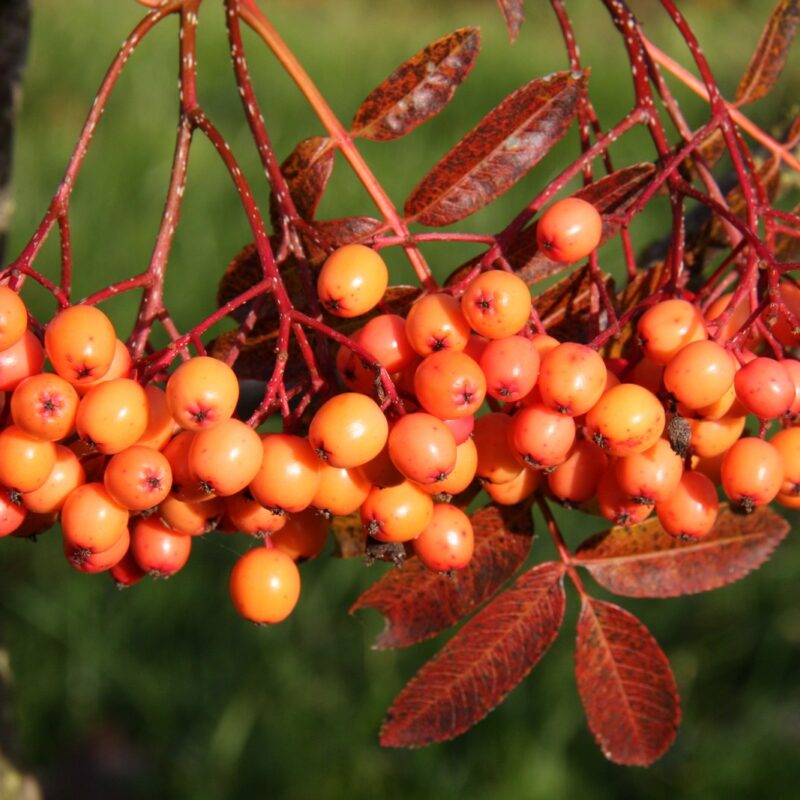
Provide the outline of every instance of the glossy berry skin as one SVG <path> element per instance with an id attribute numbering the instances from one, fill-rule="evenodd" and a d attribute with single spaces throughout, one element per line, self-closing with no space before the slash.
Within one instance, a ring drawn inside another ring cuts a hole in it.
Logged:
<path id="1" fill-rule="evenodd" d="M 514 335 L 490 341 L 483 350 L 479 363 L 487 381 L 487 392 L 490 396 L 507 403 L 516 402 L 528 394 L 536 383 L 539 374 L 540 362 L 539 352 L 530 340 L 521 336 Z"/>
<path id="2" fill-rule="evenodd" d="M 302 511 L 310 505 L 319 486 L 320 478 L 320 469 L 324 464 L 316 455 L 306 438 L 290 434 L 275 433 L 262 436 L 260 442 L 261 456 L 257 471 L 249 485 L 249 491 L 260 504 L 268 508 L 293 513 Z"/>
<path id="3" fill-rule="evenodd" d="M 457 507 L 446 503 L 439 503 L 434 505 L 431 521 L 413 542 L 414 552 L 423 564 L 431 570 L 441 572 L 463 569 L 471 561 L 474 550 L 474 533 L 469 517 Z"/>
<path id="4" fill-rule="evenodd" d="M 666 365 L 681 348 L 694 341 L 704 340 L 708 338 L 704 320 L 698 308 L 690 302 L 680 299 L 669 299 L 653 305 L 642 315 L 637 324 L 637 334 L 645 355 L 655 363 Z"/>
<path id="5" fill-rule="evenodd" d="M 56 450 L 54 444 L 29 435 L 14 425 L 9 425 L 0 432 L 0 484 L 23 493 L 33 491 L 44 485 L 56 462 Z"/>
<path id="6" fill-rule="evenodd" d="M 480 274 L 469 284 L 461 298 L 462 312 L 475 332 L 490 339 L 496 339 L 520 333 L 529 320 L 532 303 L 530 291 L 526 283 L 516 274 L 500 270 L 490 270 Z"/>
<path id="7" fill-rule="evenodd" d="M 17 293 L 7 286 L 0 286 L 0 351 L 5 350 L 18 342 L 24 334 L 27 328 L 27 310 L 24 303 Z"/>
<path id="8" fill-rule="evenodd" d="M 239 493 L 224 498 L 225 512 L 234 529 L 255 537 L 261 538 L 278 530 L 284 526 L 288 519 L 287 515 L 264 507 L 246 493 Z"/>
<path id="9" fill-rule="evenodd" d="M 469 487 L 476 475 L 478 460 L 478 450 L 474 439 L 470 437 L 456 447 L 456 462 L 454 468 L 444 480 L 431 484 L 419 484 L 423 490 L 432 495 L 443 493 L 457 495 Z"/>
<path id="10" fill-rule="evenodd" d="M 36 336 L 28 329 L 18 341 L 6 349 L 0 351 L 0 391 L 13 391 L 21 381 L 40 372 L 44 364 L 45 356 L 44 349 Z"/>
<path id="11" fill-rule="evenodd" d="M 782 459 L 784 470 L 784 478 L 781 486 L 780 493 L 788 495 L 800 494 L 800 428 L 792 427 L 781 430 L 772 437 L 770 442 L 778 451 Z"/>
<path id="12" fill-rule="evenodd" d="M 89 382 L 76 384 L 75 388 L 81 397 L 91 388 L 103 382 L 119 378 L 127 378 L 131 376 L 132 362 L 132 358 L 128 349 L 124 342 L 116 338 L 114 353 L 109 367 L 102 376 Z"/>
<path id="13" fill-rule="evenodd" d="M 110 548 L 102 551 L 91 552 L 75 547 L 65 538 L 63 544 L 64 553 L 72 567 L 86 574 L 96 574 L 108 571 L 120 562 L 129 551 L 130 541 L 130 534 L 127 525 L 119 537 Z"/>
<path id="14" fill-rule="evenodd" d="M 753 437 L 744 437 L 735 442 L 725 455 L 722 462 L 720 476 L 723 489 L 730 500 L 739 505 L 746 513 L 757 507 L 771 502 L 781 490 L 784 479 L 783 460 L 779 450 L 769 442 Z"/>
<path id="15" fill-rule="evenodd" d="M 566 342 L 552 349 L 543 357 L 537 384 L 543 404 L 560 413 L 575 417 L 584 414 L 592 408 L 604 392 L 607 380 L 607 370 L 602 357 L 594 350 L 582 344 Z"/>
<path id="16" fill-rule="evenodd" d="M 129 511 L 112 498 L 101 483 L 93 482 L 84 484 L 73 491 L 64 503 L 61 514 L 61 520 L 64 538 L 72 548 L 94 553 L 107 550 L 114 545 L 127 529 L 129 518 Z"/>
<path id="17" fill-rule="evenodd" d="M 577 197 L 573 197 L 554 202 L 539 218 L 536 229 L 537 242 L 541 250 L 552 260 L 564 263 L 571 263 L 587 257 L 599 245 L 602 234 L 602 218 L 593 205 Z"/>
<path id="18" fill-rule="evenodd" d="M 524 467 L 517 476 L 510 481 L 502 484 L 485 484 L 483 488 L 494 502 L 500 505 L 513 505 L 530 497 L 541 485 L 543 481 L 543 475 L 542 471 L 527 467 Z"/>
<path id="19" fill-rule="evenodd" d="M 415 351 L 422 357 L 441 350 L 464 350 L 470 338 L 470 325 L 462 312 L 460 302 L 451 295 L 443 293 L 426 294 L 414 303 L 409 310 L 406 323 L 406 333 L 408 340 Z"/>
<path id="20" fill-rule="evenodd" d="M 427 412 L 442 419 L 453 419 L 472 415 L 481 407 L 486 395 L 486 378 L 478 363 L 464 353 L 455 351 L 446 350 L 433 353 L 424 358 L 416 370 L 414 377 L 415 394 L 420 403 Z"/>
<path id="21" fill-rule="evenodd" d="M 111 457 L 106 466 L 103 478 L 104 486 L 113 499 L 123 506 L 133 511 L 142 511 L 153 508 L 163 501 L 169 493 L 172 485 L 172 471 L 168 460 L 161 452 L 141 445 L 134 445 Z"/>
<path id="22" fill-rule="evenodd" d="M 346 516 L 357 511 L 371 488 L 371 484 L 364 475 L 361 468 L 348 469 L 335 467 L 322 463 L 319 468 L 319 484 L 311 502 L 316 509 L 323 510 L 335 515 Z"/>
<path id="23" fill-rule="evenodd" d="M 580 506 L 586 503 L 595 495 L 601 478 L 608 466 L 608 458 L 604 452 L 593 443 L 585 440 L 577 440 L 565 461 L 554 469 L 547 477 L 548 488 L 553 495 L 568 507 Z"/>
<path id="24" fill-rule="evenodd" d="M 23 494 L 22 501 L 26 508 L 33 513 L 44 514 L 56 512 L 61 509 L 69 496 L 76 488 L 86 482 L 86 473 L 80 461 L 73 451 L 61 444 L 55 444 L 56 461 L 44 484 L 37 489 Z"/>
<path id="25" fill-rule="evenodd" d="M 299 571 L 293 559 L 277 548 L 256 547 L 248 551 L 239 558 L 232 569 L 229 581 L 229 588 L 231 599 L 236 610 L 243 618 L 258 624 L 274 624 L 282 621 L 288 617 L 294 609 L 299 599 L 301 584 Z"/>
<path id="26" fill-rule="evenodd" d="M 113 359 L 117 340 L 113 325 L 106 315 L 99 309 L 91 306 L 77 305 L 65 309 L 57 314 L 50 322 L 45 332 L 45 351 L 57 373 L 73 384 L 89 383 L 101 377 L 108 371 Z"/>
<path id="27" fill-rule="evenodd" d="M 391 428 L 388 439 L 389 454 L 394 464 L 406 478 L 421 484 L 430 484 L 442 481 L 450 474 L 456 463 L 456 443 L 452 433 L 442 420 L 430 414 L 418 412 L 403 415 Z"/>
<path id="28" fill-rule="evenodd" d="M 657 397 L 646 389 L 635 384 L 621 383 L 608 390 L 586 414 L 586 426 L 587 436 L 606 451 L 611 456 L 625 456 L 644 451 L 651 447 L 661 436 L 664 429 L 666 419 L 664 409 Z"/>
<path id="29" fill-rule="evenodd" d="M 659 521 L 666 531 L 676 537 L 695 539 L 704 537 L 712 530 L 717 516 L 719 504 L 715 484 L 705 475 L 695 471 L 686 471 L 682 476 L 677 488 L 666 500 L 656 504 L 656 511 Z"/>
<path id="30" fill-rule="evenodd" d="M 309 425 L 308 440 L 316 455 L 331 466 L 349 468 L 361 466 L 377 456 L 385 446 L 388 436 L 388 422 L 379 405 L 369 397 L 358 393 L 342 393 L 327 400 L 315 413 Z"/>
<path id="31" fill-rule="evenodd" d="M 198 478 L 204 490 L 220 496 L 228 496 L 243 490 L 255 478 L 262 462 L 262 446 L 261 437 L 250 427 L 239 419 L 231 418 L 222 421 L 218 425 L 197 432 L 192 440 L 188 455 L 190 471 Z"/>
<path id="32" fill-rule="evenodd" d="M 576 426 L 573 418 L 559 413 L 539 403 L 535 403 L 522 409 L 515 414 L 509 432 L 509 442 L 524 465 L 538 469 L 545 469 L 557 466 L 566 460 L 575 440 L 576 434 Z"/>
<path id="33" fill-rule="evenodd" d="M 82 439 L 94 445 L 98 451 L 106 455 L 117 453 L 136 443 L 146 430 L 148 409 L 146 393 L 139 383 L 131 379 L 121 378 L 97 384 L 83 397 L 78 405 L 75 421 L 77 432 Z"/>
<path id="34" fill-rule="evenodd" d="M 0 538 L 7 536 L 19 529 L 26 517 L 27 513 L 27 508 L 19 502 L 15 502 L 10 490 L 4 487 L 0 487 Z"/>
<path id="35" fill-rule="evenodd" d="M 402 317 L 396 314 L 381 314 L 370 319 L 363 327 L 360 333 L 359 342 L 390 374 L 406 369 L 416 360 L 417 354 L 410 342 L 406 333 L 407 321 Z"/>
<path id="36" fill-rule="evenodd" d="M 191 536 L 201 536 L 217 527 L 219 521 L 225 510 L 225 498 L 210 495 L 206 500 L 190 502 L 178 499 L 174 494 L 170 493 L 158 507 L 158 517 L 172 530 Z"/>
<path id="37" fill-rule="evenodd" d="M 147 399 L 147 427 L 141 437 L 137 440 L 136 444 L 150 447 L 157 450 L 163 450 L 178 428 L 169 411 L 165 391 L 154 385 L 150 384 L 145 387 L 145 392 Z"/>
<path id="38" fill-rule="evenodd" d="M 683 460 L 672 448 L 666 439 L 659 438 L 653 446 L 644 451 L 618 459 L 614 466 L 617 483 L 624 492 L 639 502 L 654 503 L 666 500 L 678 486 L 683 472 Z"/>
<path id="39" fill-rule="evenodd" d="M 645 520 L 650 514 L 655 506 L 651 503 L 641 503 L 636 501 L 620 488 L 613 469 L 609 469 L 602 476 L 597 488 L 597 502 L 600 515 L 614 524 L 624 526 L 634 525 Z"/>
<path id="40" fill-rule="evenodd" d="M 789 374 L 795 387 L 795 392 L 793 401 L 788 413 L 792 415 L 800 414 L 800 360 L 791 358 L 787 358 L 780 361 Z"/>
<path id="41" fill-rule="evenodd" d="M 727 451 L 741 435 L 744 429 L 746 421 L 745 416 L 731 417 L 726 416 L 718 420 L 705 420 L 687 419 L 691 430 L 691 445 L 693 454 L 703 458 L 711 458 L 721 455 Z"/>
<path id="42" fill-rule="evenodd" d="M 349 244 L 337 249 L 326 259 L 317 277 L 317 288 L 320 302 L 327 311 L 339 317 L 350 318 L 363 314 L 372 309 L 382 298 L 388 285 L 388 269 L 380 255 L 370 248 L 360 244 Z"/>
<path id="43" fill-rule="evenodd" d="M 56 441 L 66 438 L 74 428 L 79 399 L 77 391 L 69 382 L 57 375 L 50 373 L 40 373 L 24 379 L 15 389 L 11 397 L 11 414 L 15 424 L 21 429 L 33 436 L 50 441 Z"/>
<path id="44" fill-rule="evenodd" d="M 712 340 L 702 340 L 690 343 L 677 352 L 666 366 L 663 375 L 664 386 L 678 401 L 691 409 L 698 409 L 713 403 L 721 398 L 733 383 L 736 370 L 736 362 L 723 346 Z"/>
<path id="45" fill-rule="evenodd" d="M 523 466 L 511 442 L 511 431 L 514 419 L 506 413 L 491 412 L 477 417 L 473 438 L 477 453 L 476 475 L 483 482 L 490 484 L 501 484 L 513 480 L 521 471 Z"/>
<path id="46" fill-rule="evenodd" d="M 211 427 L 232 416 L 239 398 L 239 386 L 237 377 L 231 368 L 220 360 L 205 356 L 199 356 L 182 363 L 171 375 L 166 384 L 166 398 L 170 412 L 176 423 L 186 430 L 198 431 L 204 428 Z"/>
<path id="47" fill-rule="evenodd" d="M 385 487 L 373 487 L 361 507 L 362 524 L 369 535 L 382 542 L 402 542 L 409 541 L 417 537 L 430 521 L 433 511 L 433 502 L 430 495 L 414 484 L 407 480 L 395 486 Z"/>
<path id="48" fill-rule="evenodd" d="M 133 528 L 130 549 L 135 561 L 145 573 L 155 577 L 164 578 L 172 576 L 186 565 L 191 552 L 192 537 L 169 528 L 155 516 L 138 519 Z"/>
<path id="49" fill-rule="evenodd" d="M 739 369 L 734 378 L 734 384 L 737 397 L 747 411 L 763 419 L 774 419 L 788 412 L 794 403 L 796 390 L 793 378 L 782 362 L 771 358 L 759 357 L 750 361 Z"/>
<path id="50" fill-rule="evenodd" d="M 124 556 L 114 565 L 109 570 L 111 576 L 119 589 L 126 588 L 134 585 L 147 575 L 139 566 L 128 548 Z"/>

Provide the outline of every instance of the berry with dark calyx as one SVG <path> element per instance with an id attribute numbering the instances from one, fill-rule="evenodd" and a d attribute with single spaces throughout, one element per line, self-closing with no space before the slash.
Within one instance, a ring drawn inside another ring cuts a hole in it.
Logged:
<path id="1" fill-rule="evenodd" d="M 571 263 L 587 257 L 599 245 L 602 234 L 602 218 L 594 206 L 580 198 L 572 197 L 560 200 L 552 204 L 539 218 L 536 228 L 536 238 L 540 249 L 552 260 L 565 263 Z"/>

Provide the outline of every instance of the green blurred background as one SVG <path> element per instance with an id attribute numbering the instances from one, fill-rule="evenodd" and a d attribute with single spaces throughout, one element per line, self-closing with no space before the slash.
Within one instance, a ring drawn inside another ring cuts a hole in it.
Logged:
<path id="1" fill-rule="evenodd" d="M 383 750 L 377 744 L 378 725 L 393 697 L 440 642 L 395 653 L 369 649 L 381 623 L 376 613 L 349 618 L 346 610 L 383 569 L 323 557 L 303 567 L 303 595 L 295 615 L 275 629 L 259 629 L 238 620 L 227 599 L 226 577 L 241 544 L 216 534 L 196 542 L 190 566 L 174 578 L 118 593 L 106 576 L 85 577 L 67 567 L 55 534 L 35 543 L 5 539 L 0 548 L 0 641 L 8 647 L 16 680 L 14 719 L 22 763 L 41 777 L 49 798 L 76 798 L 364 798 L 748 798 L 770 791 L 786 796 L 800 781 L 800 553 L 791 535 L 770 563 L 740 584 L 706 595 L 669 601 L 622 601 L 648 625 L 669 656 L 683 697 L 684 721 L 674 748 L 650 770 L 619 768 L 605 761 L 585 727 L 571 667 L 576 600 L 571 596 L 563 634 L 533 674 L 488 718 L 459 740 L 417 751 Z M 381 3 L 359 0 L 285 0 L 262 4 L 342 119 L 347 122 L 368 92 L 416 49 L 460 26 L 480 25 L 484 49 L 470 78 L 445 113 L 397 143 L 363 143 L 363 152 L 398 205 L 428 168 L 507 93 L 532 78 L 567 66 L 548 4 L 528 0 L 526 24 L 517 43 L 509 47 L 500 15 L 493 0 Z M 149 257 L 166 188 L 176 119 L 176 27 L 173 19 L 157 29 L 130 61 L 96 136 L 72 204 L 77 297 L 143 268 Z M 47 206 L 106 65 L 143 10 L 131 0 L 34 0 L 33 32 L 15 159 L 16 212 L 8 255 L 19 252 Z M 198 136 L 192 153 L 183 219 L 170 262 L 166 301 L 183 330 L 210 312 L 220 271 L 248 239 L 247 226 L 225 174 L 211 148 Z M 226 135 L 266 209 L 267 194 L 242 117 L 225 48 L 221 3 L 209 0 L 201 10 L 200 99 Z M 731 96 L 770 7 L 768 2 L 682 2 L 726 93 Z M 627 68 L 617 39 L 598 2 L 569 2 L 585 63 L 592 67 L 590 89 L 604 125 L 612 125 L 631 104 Z M 322 132 L 306 104 L 257 41 L 247 36 L 250 62 L 276 152 L 283 159 L 299 139 Z M 459 226 L 460 230 L 495 231 L 564 166 L 567 149 L 555 151 L 505 198 Z M 340 162 L 320 211 L 323 217 L 374 211 L 368 199 Z M 752 108 L 752 117 L 768 127 L 786 122 L 800 89 L 796 54 L 773 95 Z M 686 51 L 654 1 L 634 5 L 651 37 L 686 64 Z M 657 202 L 632 231 L 638 246 L 669 231 L 663 205 Z M 635 135 L 614 148 L 618 164 L 654 157 L 643 136 Z M 443 274 L 472 251 L 439 246 L 426 253 Z M 128 332 L 136 310 L 132 297 L 107 304 L 121 332 Z M 562 517 L 571 544 L 598 525 L 574 513 Z M 702 102 L 676 88 L 687 114 L 696 125 L 705 118 Z M 26 286 L 26 297 L 42 319 L 53 309 L 46 295 Z M 44 249 L 39 266 L 54 276 L 59 254 L 54 242 Z M 544 535 L 533 548 L 536 561 L 554 555 Z M 393 260 L 395 281 L 409 278 L 401 260 Z M 603 250 L 604 267 L 615 268 L 615 250 Z"/>

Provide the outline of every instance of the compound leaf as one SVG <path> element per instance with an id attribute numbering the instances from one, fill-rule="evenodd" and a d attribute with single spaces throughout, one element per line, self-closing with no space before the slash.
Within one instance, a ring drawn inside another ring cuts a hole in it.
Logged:
<path id="1" fill-rule="evenodd" d="M 514 42 L 518 35 L 524 20 L 524 0 L 497 0 L 500 9 L 503 15 L 509 35 L 510 42 Z"/>
<path id="2" fill-rule="evenodd" d="M 444 109 L 452 98 L 456 90 L 472 69 L 480 49 L 480 33 L 478 29 L 467 27 L 455 31 L 430 44 L 400 66 L 361 103 L 352 124 L 351 135 L 378 141 L 387 141 L 403 136 Z"/>
<path id="3" fill-rule="evenodd" d="M 385 746 L 416 747 L 454 738 L 486 716 L 532 669 L 556 638 L 563 620 L 565 601 L 563 585 L 564 564 L 560 562 L 545 562 L 526 572 L 461 628 L 433 659 L 426 663 L 395 699 L 381 729 L 381 744 Z"/>
<path id="4" fill-rule="evenodd" d="M 436 635 L 469 614 L 495 593 L 517 570 L 525 560 L 532 542 L 533 526 L 529 504 L 506 507 L 489 505 L 473 513 L 471 518 L 475 536 L 475 552 L 469 565 L 451 576 L 430 571 L 416 558 L 408 558 L 402 567 L 391 569 L 361 595 L 351 609 L 351 613 L 364 608 L 375 608 L 385 617 L 386 626 L 373 646 L 378 649 L 408 646 Z"/>
<path id="5" fill-rule="evenodd" d="M 674 741 L 681 716 L 678 692 L 667 658 L 648 630 L 631 614 L 615 605 L 584 596 L 577 629 L 576 674 L 578 689 L 586 713 L 588 725 L 604 755 L 614 763 L 636 766 L 648 766 L 664 754 Z"/>
<path id="6" fill-rule="evenodd" d="M 601 585 L 615 594 L 636 597 L 672 597 L 712 590 L 739 580 L 764 563 L 789 531 L 789 523 L 768 507 L 762 507 L 747 515 L 735 514 L 728 508 L 722 508 L 712 533 L 699 540 L 683 541 L 669 535 L 655 518 L 628 528 L 615 528 L 591 537 L 579 547 L 574 557 L 575 563 L 586 568 Z"/>
<path id="7" fill-rule="evenodd" d="M 422 224 L 436 227 L 450 224 L 475 213 L 514 185 L 565 135 L 577 113 L 579 99 L 585 91 L 586 79 L 584 75 L 562 72 L 529 83 L 510 94 L 452 149 L 428 174 L 412 192 L 405 205 L 405 213 Z"/>
<path id="8" fill-rule="evenodd" d="M 309 221 L 313 219 L 333 169 L 335 152 L 330 139 L 318 136 L 306 139 L 300 142 L 282 164 L 281 169 L 297 212 L 302 219 Z M 276 230 L 280 227 L 281 207 L 280 199 L 273 190 L 270 199 L 270 212 Z"/>

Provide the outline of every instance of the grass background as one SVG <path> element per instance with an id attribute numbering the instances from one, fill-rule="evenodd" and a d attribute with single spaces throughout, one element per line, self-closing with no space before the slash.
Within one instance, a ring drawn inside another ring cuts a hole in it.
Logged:
<path id="1" fill-rule="evenodd" d="M 106 576 L 83 577 L 65 566 L 57 535 L 46 535 L 36 544 L 6 539 L 0 548 L 0 636 L 10 651 L 16 682 L 15 718 L 22 760 L 42 777 L 49 797 L 182 798 L 410 798 L 747 798 L 769 791 L 784 793 L 800 781 L 800 615 L 798 546 L 791 535 L 769 564 L 745 581 L 711 594 L 670 601 L 622 601 L 648 625 L 669 656 L 683 697 L 684 721 L 674 748 L 650 770 L 619 768 L 603 760 L 585 726 L 571 671 L 576 598 L 571 596 L 563 633 L 531 677 L 479 726 L 456 741 L 417 751 L 382 750 L 377 744 L 377 727 L 392 698 L 440 641 L 397 653 L 371 651 L 370 644 L 381 625 L 377 615 L 348 616 L 346 610 L 382 568 L 324 558 L 303 566 L 303 595 L 295 615 L 275 629 L 259 630 L 238 620 L 227 601 L 227 575 L 240 545 L 216 534 L 197 541 L 191 563 L 178 577 L 118 593 Z M 517 44 L 509 46 L 496 4 L 488 0 L 389 3 L 286 1 L 269 3 L 271 18 L 345 122 L 370 90 L 415 50 L 459 26 L 480 25 L 484 47 L 474 71 L 445 113 L 397 143 L 363 143 L 363 152 L 398 206 L 428 168 L 507 93 L 531 78 L 566 67 L 553 18 L 546 3 L 527 2 L 527 20 Z M 131 60 L 101 124 L 76 190 L 72 210 L 77 297 L 142 269 L 149 257 L 167 182 L 176 117 L 175 20 L 160 26 Z M 132 0 L 110 4 L 88 0 L 34 0 L 33 34 L 19 127 L 15 172 L 16 211 L 8 255 L 19 252 L 47 206 L 106 65 L 142 11 Z M 211 147 L 198 136 L 192 153 L 183 219 L 170 261 L 167 300 L 179 327 L 186 329 L 212 310 L 217 276 L 249 235 L 235 195 Z M 240 110 L 226 51 L 220 3 L 208 0 L 200 17 L 200 100 L 226 135 L 265 208 L 267 195 Z M 731 96 L 768 12 L 768 2 L 682 2 L 727 96 Z M 569 3 L 585 63 L 591 67 L 590 90 L 606 127 L 630 106 L 628 68 L 612 28 L 597 1 Z M 299 139 L 322 132 L 303 100 L 255 38 L 247 36 L 250 63 L 276 151 L 282 159 Z M 495 231 L 564 165 L 571 138 L 504 198 L 458 226 L 460 230 Z M 752 108 L 752 116 L 768 128 L 788 120 L 800 86 L 796 54 L 772 96 Z M 339 163 L 320 212 L 323 217 L 373 211 L 344 163 Z M 634 3 L 651 37 L 687 64 L 686 51 L 655 2 Z M 663 205 L 657 201 L 632 231 L 639 246 L 670 229 Z M 614 148 L 618 164 L 653 158 L 645 138 L 636 134 Z M 464 259 L 470 249 L 431 246 L 426 253 L 441 274 Z M 107 305 L 120 331 L 130 330 L 136 299 L 122 296 Z M 570 542 L 577 544 L 595 522 L 575 514 L 563 517 Z M 705 118 L 702 102 L 676 87 L 686 114 L 696 125 Z M 42 319 L 53 307 L 44 294 L 26 286 L 26 299 Z M 39 267 L 55 276 L 59 252 L 54 241 L 44 249 Z M 553 555 L 545 536 L 533 547 L 536 561 Z M 409 278 L 401 260 L 392 260 L 395 281 Z M 616 252 L 603 250 L 603 267 L 616 269 Z"/>

